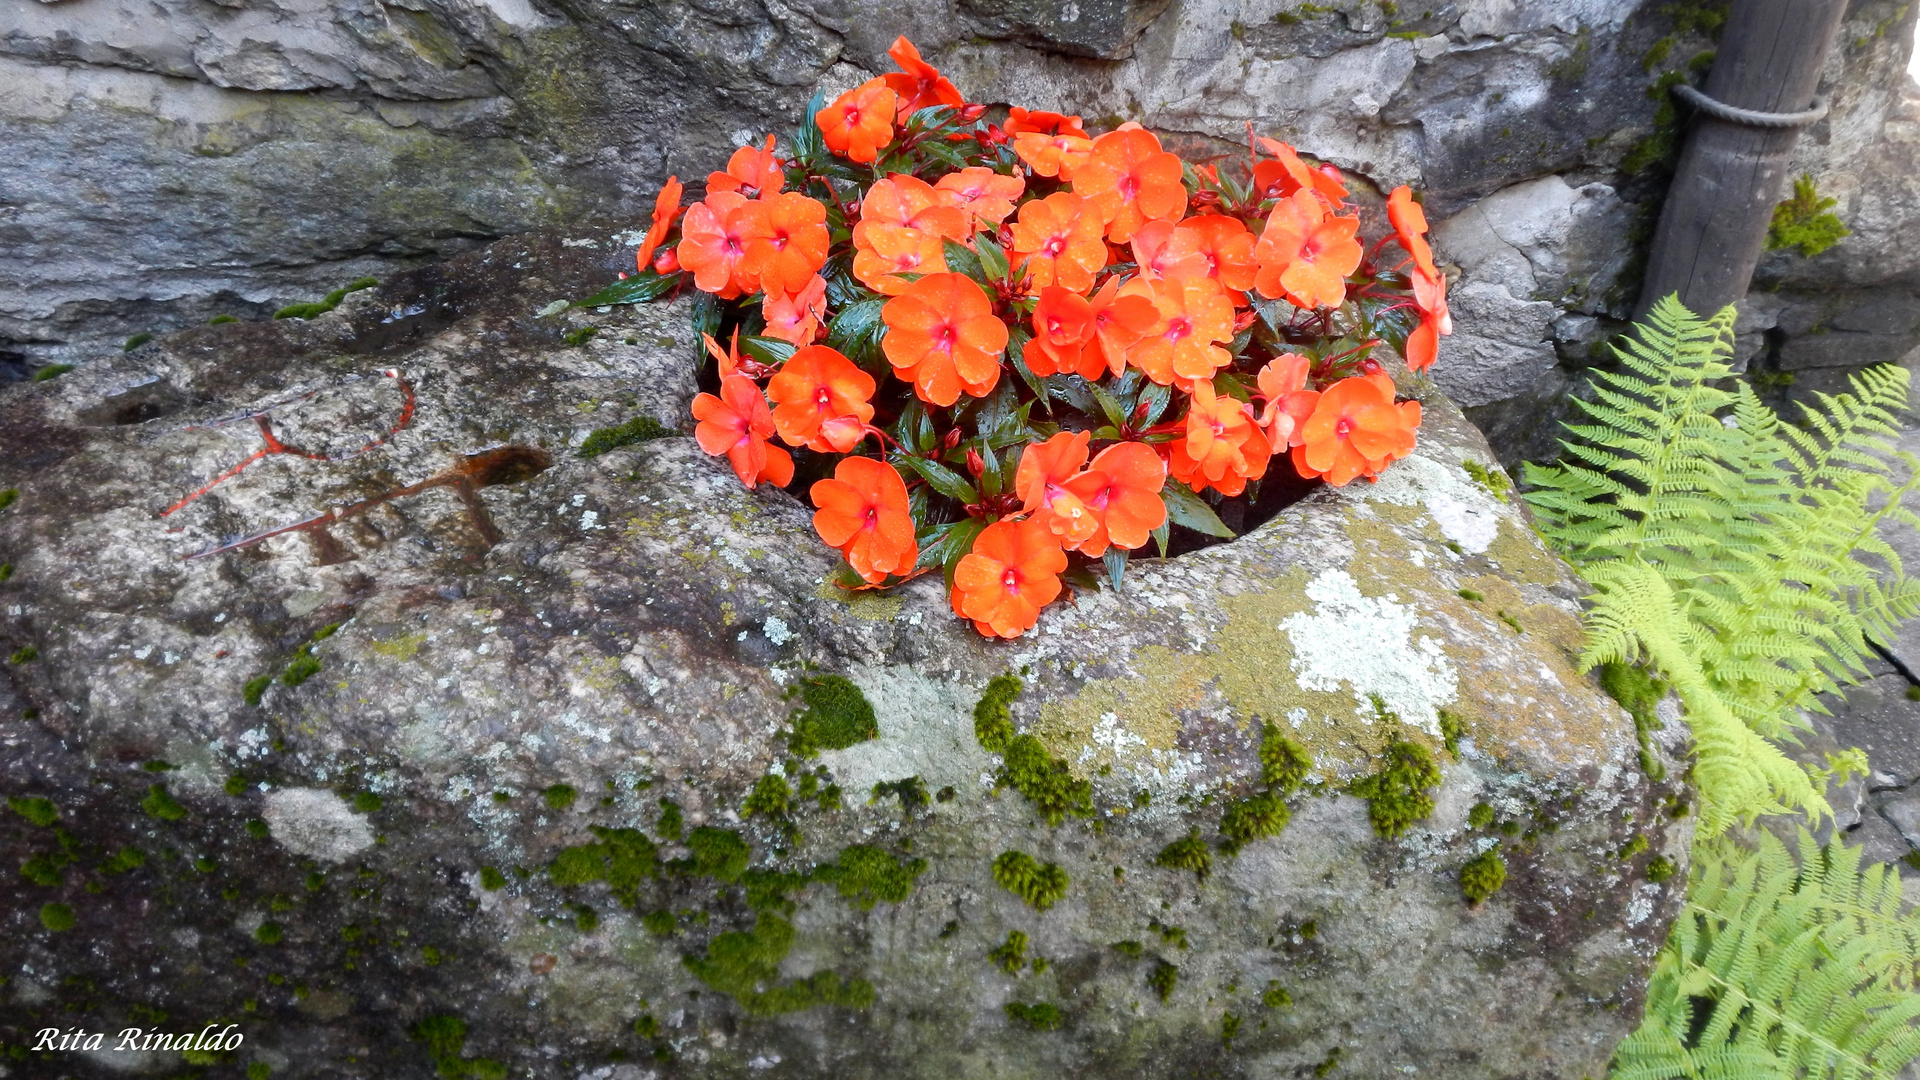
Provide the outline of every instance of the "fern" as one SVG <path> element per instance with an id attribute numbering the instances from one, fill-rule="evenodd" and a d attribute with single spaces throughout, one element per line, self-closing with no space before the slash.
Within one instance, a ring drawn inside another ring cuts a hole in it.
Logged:
<path id="1" fill-rule="evenodd" d="M 1759 831 L 1756 851 L 1725 836 L 1697 843 L 1688 900 L 1649 981 L 1645 1022 L 1616 1049 L 1610 1080 L 1874 1080 L 1891 1077 L 1920 1052 L 1920 995 L 1913 992 L 1920 969 L 1920 917 L 1901 914 L 1901 879 L 1885 864 L 1861 868 L 1861 851 L 1838 843 L 1822 848 L 1802 829 L 1797 860 L 1773 834 Z"/>
<path id="2" fill-rule="evenodd" d="M 1702 321 L 1671 297 L 1657 304 L 1634 336 L 1616 348 L 1623 369 L 1595 374 L 1593 401 L 1576 401 L 1589 423 L 1571 424 L 1560 464 L 1526 467 L 1529 501 L 1544 536 L 1570 558 L 1594 589 L 1583 665 L 1646 660 L 1672 682 L 1687 708 L 1695 737 L 1703 827 L 1710 836 L 1737 819 L 1793 810 L 1829 812 L 1811 777 L 1773 745 L 1806 725 L 1802 710 L 1824 710 L 1817 697 L 1866 676 L 1871 639 L 1887 639 L 1898 622 L 1920 611 L 1920 583 L 1906 578 L 1899 557 L 1879 534 L 1884 524 L 1920 525 L 1902 499 L 1920 485 L 1920 462 L 1894 448 L 1895 415 L 1905 408 L 1908 373 L 1886 365 L 1853 376 L 1851 392 L 1801 405 L 1797 425 L 1785 424 L 1742 383 L 1729 391 L 1733 309 Z"/>

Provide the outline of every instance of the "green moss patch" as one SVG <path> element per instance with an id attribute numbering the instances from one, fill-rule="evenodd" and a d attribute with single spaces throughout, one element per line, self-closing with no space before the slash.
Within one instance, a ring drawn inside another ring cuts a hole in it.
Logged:
<path id="1" fill-rule="evenodd" d="M 619 425 L 601 428 L 592 431 L 579 447 L 578 454 L 583 458 L 590 458 L 620 447 L 672 436 L 678 434 L 650 416 L 641 414 Z"/>
<path id="2" fill-rule="evenodd" d="M 1024 932 L 1017 930 L 1009 931 L 1006 941 L 988 952 L 988 959 L 993 965 L 1009 975 L 1016 975 L 1025 964 L 1029 945 L 1029 938 Z"/>
<path id="3" fill-rule="evenodd" d="M 819 880 L 834 884 L 840 895 L 862 910 L 871 910 L 879 900 L 899 904 L 911 894 L 916 880 L 928 867 L 927 861 L 921 858 L 901 859 L 869 845 L 852 845 L 843 850 L 835 863 L 817 867 L 813 876 Z"/>
<path id="4" fill-rule="evenodd" d="M 1041 863 L 1031 856 L 1019 851 L 1006 851 L 996 858 L 992 866 L 994 881 L 1039 911 L 1045 911 L 1065 896 L 1069 885 L 1069 878 L 1065 870 L 1055 863 Z"/>
<path id="5" fill-rule="evenodd" d="M 1177 966 L 1161 959 L 1148 975 L 1147 982 L 1149 987 L 1153 989 L 1162 1003 L 1167 1001 L 1178 984 L 1179 970 Z"/>
<path id="6" fill-rule="evenodd" d="M 150 816 L 164 821 L 176 821 L 184 819 L 187 815 L 187 809 L 171 796 L 164 784 L 154 784 L 149 787 L 148 794 L 141 804 L 142 810 Z"/>
<path id="7" fill-rule="evenodd" d="M 674 873 L 685 876 L 703 876 L 727 883 L 738 882 L 746 869 L 752 853 L 748 845 L 738 832 L 708 827 L 696 827 L 687 836 L 686 843 L 690 851 L 689 857 L 668 862 L 665 866 Z"/>
<path id="8" fill-rule="evenodd" d="M 549 809 L 559 812 L 567 810 L 577 801 L 578 793 L 571 785 L 561 783 L 549 786 L 541 792 L 542 800 Z"/>
<path id="9" fill-rule="evenodd" d="M 1386 747 L 1381 765 L 1375 773 L 1355 780 L 1349 786 L 1349 792 L 1368 800 L 1370 821 L 1378 835 L 1391 839 L 1401 836 L 1416 823 L 1433 813 L 1434 803 L 1427 790 L 1441 783 L 1441 774 L 1429 751 L 1421 745 L 1403 740 L 1395 740 Z"/>
<path id="10" fill-rule="evenodd" d="M 312 319 L 331 311 L 350 293 L 373 287 L 378 284 L 377 279 L 370 277 L 364 277 L 355 280 L 345 287 L 328 292 L 321 301 L 291 304 L 276 310 L 273 319 L 293 318 Z"/>
<path id="11" fill-rule="evenodd" d="M 46 797 L 10 797 L 7 801 L 8 808 L 35 826 L 44 828 L 52 825 L 59 817 L 55 804 Z"/>
<path id="12" fill-rule="evenodd" d="M 640 886 L 645 880 L 659 876 L 657 849 L 653 841 L 636 829 L 592 826 L 590 830 L 598 839 L 594 842 L 561 849 L 548 869 L 549 877 L 557 887 L 574 887 L 598 881 L 606 881 L 613 895 L 629 909 L 636 905 Z M 489 866 L 481 870 L 482 887 L 495 890 L 505 883 L 504 876 Z M 498 883 L 488 884 L 489 869 Z"/>
<path id="13" fill-rule="evenodd" d="M 1017 735 L 1007 742 L 1004 753 L 1004 765 L 998 776 L 998 784 L 1010 786 L 1027 798 L 1052 826 L 1059 826 L 1067 816 L 1088 817 L 1093 813 L 1091 782 L 1074 778 L 1067 760 L 1049 755 L 1043 743 L 1034 735 Z"/>
<path id="14" fill-rule="evenodd" d="M 1462 866 L 1459 877 L 1462 894 L 1469 903 L 1478 905 L 1503 887 L 1506 877 L 1506 863 L 1497 849 L 1491 849 L 1469 860 Z"/>
<path id="15" fill-rule="evenodd" d="M 804 708 L 793 714 L 789 750 L 802 758 L 816 757 L 821 750 L 843 749 L 879 737 L 877 718 L 871 704 L 856 684 L 841 675 L 802 676 L 788 694 L 800 696 Z"/>
<path id="16" fill-rule="evenodd" d="M 462 1056 L 469 1026 L 457 1016 L 443 1015 L 422 1019 L 409 1030 L 410 1037 L 425 1044 L 434 1061 L 437 1075 L 447 1080 L 506 1080 L 510 1072 L 506 1065 L 484 1058 L 469 1058 Z"/>
<path id="17" fill-rule="evenodd" d="M 714 937 L 704 955 L 683 955 L 682 964 L 708 988 L 731 996 L 746 1013 L 757 1016 L 779 1015 L 825 1005 L 862 1009 L 871 1005 L 875 995 L 871 984 L 861 979 L 845 979 L 829 969 L 787 983 L 779 980 L 779 966 L 791 950 L 795 935 L 793 925 L 776 915 L 762 913 L 751 931 L 730 931 Z"/>
<path id="18" fill-rule="evenodd" d="M 49 931 L 57 933 L 70 930 L 76 925 L 77 919 L 71 906 L 56 902 L 43 905 L 39 912 L 39 918 L 43 927 Z"/>
<path id="19" fill-rule="evenodd" d="M 1031 1004 L 1016 1002 L 1007 1002 L 1003 1009 L 1010 1020 L 1034 1030 L 1043 1031 L 1057 1030 L 1064 1025 L 1064 1017 L 1055 1005 L 1046 1002 Z"/>
<path id="20" fill-rule="evenodd" d="M 1851 233 L 1836 215 L 1830 212 L 1837 204 L 1837 199 L 1820 196 L 1811 174 L 1804 174 L 1794 181 L 1793 195 L 1776 206 L 1772 215 L 1766 242 L 1767 250 L 1797 248 L 1803 257 L 1812 257 L 1830 248 Z"/>
<path id="21" fill-rule="evenodd" d="M 1278 836 L 1290 822 L 1290 811 L 1278 793 L 1269 791 L 1253 795 L 1230 803 L 1225 811 L 1220 829 L 1223 840 L 1222 848 L 1230 854 L 1235 853 L 1254 840 Z"/>
<path id="22" fill-rule="evenodd" d="M 1193 872 L 1202 884 L 1210 874 L 1212 866 L 1212 852 L 1196 828 L 1189 835 L 1166 846 L 1155 857 L 1154 864 L 1162 868 Z"/>
<path id="23" fill-rule="evenodd" d="M 990 680 L 982 696 L 976 704 L 973 711 L 975 736 L 981 747 L 991 753 L 1003 753 L 1016 733 L 1009 706 L 1022 693 L 1024 686 L 1022 680 L 1010 674 L 1003 674 Z"/>
<path id="24" fill-rule="evenodd" d="M 1262 767 L 1262 783 L 1284 794 L 1292 792 L 1304 783 L 1312 767 L 1312 758 L 1301 745 L 1289 738 L 1270 722 L 1264 722 L 1259 753 Z"/>

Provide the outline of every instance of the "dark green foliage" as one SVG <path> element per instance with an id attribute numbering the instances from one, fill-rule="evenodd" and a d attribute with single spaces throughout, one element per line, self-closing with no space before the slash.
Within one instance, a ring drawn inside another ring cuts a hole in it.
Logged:
<path id="1" fill-rule="evenodd" d="M 818 876 L 816 872 L 792 873 L 760 868 L 746 870 L 740 880 L 748 906 L 756 912 L 773 912 L 790 916 L 797 906 L 789 895 L 811 883 Z"/>
<path id="2" fill-rule="evenodd" d="M 462 1057 L 468 1029 L 466 1022 L 455 1016 L 444 1015 L 422 1019 L 409 1030 L 410 1037 L 425 1044 L 435 1063 L 437 1074 L 445 1080 L 506 1080 L 510 1070 L 504 1065 L 484 1058 L 475 1059 Z"/>
<path id="3" fill-rule="evenodd" d="M 1050 1003 L 1029 1004 L 1018 1002 L 1009 1002 L 1003 1007 L 1010 1020 L 1017 1022 L 1037 1031 L 1050 1031 L 1059 1029 L 1064 1023 L 1064 1019 L 1058 1008 Z"/>
<path id="4" fill-rule="evenodd" d="M 272 831 L 265 821 L 256 818 L 248 820 L 244 825 L 245 831 L 251 836 L 257 839 L 269 839 Z"/>
<path id="5" fill-rule="evenodd" d="M 383 801 L 380 796 L 370 791 L 361 791 L 354 796 L 351 804 L 353 811 L 364 814 L 369 814 L 379 811 L 383 805 Z"/>
<path id="6" fill-rule="evenodd" d="M 14 564 L 10 562 L 0 562 L 0 583 L 4 583 L 12 578 L 15 570 Z"/>
<path id="7" fill-rule="evenodd" d="M 1675 873 L 1677 868 L 1673 860 L 1665 856 L 1657 856 L 1647 862 L 1646 875 L 1648 881 L 1658 883 L 1670 879 Z"/>
<path id="8" fill-rule="evenodd" d="M 145 865 L 146 855 L 135 848 L 123 847 L 102 864 L 100 868 L 103 873 L 114 875 L 131 871 Z"/>
<path id="9" fill-rule="evenodd" d="M 1464 863 L 1458 876 L 1463 896 L 1471 905 L 1481 903 L 1502 887 L 1506 878 L 1506 863 L 1497 849 L 1490 849 Z"/>
<path id="10" fill-rule="evenodd" d="M 1055 863 L 1041 863 L 1023 852 L 1007 850 L 994 860 L 992 870 L 995 881 L 1037 910 L 1045 911 L 1065 896 L 1070 881 L 1065 870 Z"/>
<path id="11" fill-rule="evenodd" d="M 46 365 L 36 370 L 30 381 L 36 383 L 49 381 L 74 370 L 74 364 L 56 363 Z"/>
<path id="12" fill-rule="evenodd" d="M 17 488 L 0 489 L 0 512 L 8 509 L 18 500 L 20 493 Z"/>
<path id="13" fill-rule="evenodd" d="M 1812 257 L 1826 250 L 1851 233 L 1836 215 L 1830 212 L 1837 204 L 1837 199 L 1820 196 L 1811 174 L 1804 174 L 1794 182 L 1793 195 L 1776 206 L 1772 215 L 1766 242 L 1767 250 L 1779 250 L 1797 247 L 1802 257 Z"/>
<path id="14" fill-rule="evenodd" d="M 249 787 L 249 782 L 243 774 L 237 772 L 229 775 L 223 785 L 223 790 L 226 795 L 236 797 L 245 795 Z"/>
<path id="15" fill-rule="evenodd" d="M 689 858 L 670 861 L 666 866 L 676 874 L 692 876 L 704 876 L 730 883 L 738 881 L 746 869 L 751 853 L 746 842 L 737 832 L 704 826 L 695 828 L 688 834 L 686 842 L 691 853 Z"/>
<path id="16" fill-rule="evenodd" d="M 1474 805 L 1471 809 L 1468 816 L 1468 824 L 1471 829 L 1484 829 L 1493 824 L 1496 818 L 1496 812 L 1490 804 L 1482 802 Z"/>
<path id="17" fill-rule="evenodd" d="M 192 865 L 196 871 L 204 874 L 214 872 L 217 868 L 217 863 L 209 857 L 202 856 L 195 859 Z"/>
<path id="18" fill-rule="evenodd" d="M 1164 943 L 1171 945 L 1180 950 L 1186 950 L 1190 947 L 1185 929 L 1178 926 L 1166 924 L 1157 919 L 1149 920 L 1149 928 L 1158 934 Z"/>
<path id="19" fill-rule="evenodd" d="M 1290 821 L 1290 812 L 1279 794 L 1270 791 L 1253 795 L 1230 803 L 1224 813 L 1220 830 L 1224 838 L 1223 849 L 1231 855 L 1253 840 L 1278 836 Z"/>
<path id="20" fill-rule="evenodd" d="M 209 318 L 208 325 L 217 325 L 235 323 L 241 321 L 235 316 L 226 314 L 222 314 Z"/>
<path id="21" fill-rule="evenodd" d="M 270 673 L 257 676 L 247 681 L 243 686 L 243 700 L 250 706 L 259 706 L 266 691 L 274 681 L 274 676 Z"/>
<path id="22" fill-rule="evenodd" d="M 254 932 L 254 938 L 262 944 L 273 945 L 280 943 L 284 938 L 284 928 L 281 924 L 271 921 L 267 921 L 260 924 Z"/>
<path id="23" fill-rule="evenodd" d="M 621 424 L 594 430 L 582 443 L 578 452 L 582 458 L 590 458 L 620 447 L 672 436 L 678 433 L 658 422 L 651 416 L 640 414 Z"/>
<path id="24" fill-rule="evenodd" d="M 1014 930 L 1009 932 L 1006 942 L 988 952 L 988 959 L 997 967 L 1008 975 L 1016 975 L 1025 964 L 1030 938 L 1023 932 Z"/>
<path id="25" fill-rule="evenodd" d="M 123 345 L 123 352 L 131 352 L 152 340 L 155 335 L 151 332 L 139 332 L 127 338 Z"/>
<path id="26" fill-rule="evenodd" d="M 1400 837 L 1414 824 L 1431 814 L 1434 804 L 1426 790 L 1441 783 L 1441 774 L 1430 753 L 1420 744 L 1395 739 L 1385 749 L 1380 767 L 1374 774 L 1354 780 L 1348 787 L 1351 793 L 1368 800 L 1370 820 L 1377 834 L 1390 839 Z"/>
<path id="27" fill-rule="evenodd" d="M 1650 843 L 1644 834 L 1636 833 L 1622 845 L 1616 854 L 1617 858 L 1624 859 L 1629 859 L 1648 850 Z"/>
<path id="28" fill-rule="evenodd" d="M 1303 747 L 1289 738 L 1276 726 L 1270 722 L 1264 722 L 1260 750 L 1263 784 L 1284 794 L 1290 793 L 1304 783 L 1312 767 L 1312 758 Z"/>
<path id="29" fill-rule="evenodd" d="M 72 929 L 76 924 L 76 917 L 71 907 L 65 904 L 56 902 L 43 905 L 39 912 L 40 921 L 44 928 L 52 932 L 62 932 Z"/>
<path id="30" fill-rule="evenodd" d="M 672 912 L 663 908 L 648 912 L 642 919 L 642 925 L 650 933 L 658 937 L 672 936 L 677 930 L 677 921 Z"/>
<path id="31" fill-rule="evenodd" d="M 1472 602 L 1479 602 L 1484 600 L 1484 594 L 1476 590 L 1468 588 L 1461 588 L 1455 591 L 1462 598 Z"/>
<path id="32" fill-rule="evenodd" d="M 141 768 L 145 771 L 155 773 L 170 771 L 178 771 L 179 767 L 161 759 L 153 759 L 142 763 Z"/>
<path id="33" fill-rule="evenodd" d="M 275 320 L 289 318 L 312 319 L 334 310 L 347 294 L 377 285 L 377 280 L 369 276 L 354 280 L 346 287 L 329 292 L 320 301 L 289 304 L 277 310 L 273 316 Z"/>
<path id="34" fill-rule="evenodd" d="M 634 1033 L 642 1039 L 651 1039 L 657 1036 L 660 1030 L 659 1022 L 651 1013 L 641 1015 L 636 1021 L 633 1026 Z"/>
<path id="35" fill-rule="evenodd" d="M 1293 1000 L 1289 991 L 1279 985 L 1278 980 L 1270 980 L 1261 998 L 1262 1004 L 1269 1009 L 1276 1008 L 1289 1007 L 1293 1005 Z"/>
<path id="36" fill-rule="evenodd" d="M 1163 868 L 1193 872 L 1202 884 L 1210 874 L 1212 866 L 1212 853 L 1205 841 L 1201 839 L 1198 830 L 1194 829 L 1187 836 L 1164 847 L 1155 857 L 1154 864 Z"/>
<path id="37" fill-rule="evenodd" d="M 579 886 L 595 881 L 606 881 L 614 897 L 627 907 L 635 907 L 639 888 L 644 881 L 658 876 L 657 849 L 653 842 L 638 830 L 627 828 L 612 828 L 595 825 L 589 829 L 599 840 L 562 849 L 549 867 L 549 877 L 559 887 Z M 484 884 L 486 879 L 484 868 L 481 876 Z"/>
<path id="38" fill-rule="evenodd" d="M 1143 955 L 1144 947 L 1140 941 L 1131 939 L 1112 943 L 1112 948 L 1131 959 L 1138 959 Z"/>
<path id="39" fill-rule="evenodd" d="M 790 692 L 799 694 L 804 707 L 793 716 L 789 750 L 801 758 L 815 758 L 822 749 L 843 749 L 879 736 L 877 720 L 871 704 L 856 684 L 841 675 L 802 676 Z"/>
<path id="40" fill-rule="evenodd" d="M 683 812 L 676 802 L 666 799 L 661 799 L 659 804 L 662 811 L 656 826 L 656 835 L 663 840 L 679 840 L 684 832 L 684 823 Z"/>
<path id="41" fill-rule="evenodd" d="M 488 891 L 496 891 L 505 886 L 507 882 L 505 875 L 497 868 L 489 865 L 481 867 L 479 871 L 479 879 L 482 889 Z"/>
<path id="42" fill-rule="evenodd" d="M 187 815 L 187 809 L 172 797 L 163 784 L 152 784 L 148 790 L 148 794 L 141 804 L 142 810 L 149 815 L 160 820 L 173 821 L 184 819 Z"/>
<path id="43" fill-rule="evenodd" d="M 576 905 L 574 908 L 576 929 L 583 933 L 591 933 L 597 928 L 599 921 L 598 913 L 586 905 Z"/>
<path id="44" fill-rule="evenodd" d="M 840 895 L 862 910 L 871 910 L 878 901 L 901 903 L 911 894 L 916 880 L 928 867 L 927 861 L 921 858 L 899 859 L 877 848 L 866 845 L 852 845 L 842 850 L 836 862 L 818 867 L 813 874 L 817 879 L 834 884 Z"/>
<path id="45" fill-rule="evenodd" d="M 1166 1002 L 1177 985 L 1179 976 L 1179 967 L 1162 960 L 1157 962 L 1147 979 L 1148 986 L 1155 991 L 1162 1003 Z"/>
<path id="46" fill-rule="evenodd" d="M 781 776 L 771 773 L 760 777 L 742 805 L 742 814 L 746 817 L 758 816 L 779 819 L 789 817 L 793 808 L 793 792 L 786 780 Z"/>
<path id="47" fill-rule="evenodd" d="M 871 984 L 861 979 L 844 980 L 833 971 L 819 971 L 805 978 L 783 983 L 779 981 L 779 964 L 790 953 L 795 935 L 792 925 L 775 914 L 760 914 L 752 930 L 724 932 L 713 939 L 704 955 L 683 955 L 682 964 L 708 988 L 731 996 L 749 1015 L 772 1016 L 830 1004 L 859 1010 L 871 1006 L 874 995 Z"/>
<path id="48" fill-rule="evenodd" d="M 578 794 L 574 788 L 564 783 L 557 783 L 541 791 L 542 800 L 549 809 L 559 812 L 569 809 L 577 800 Z"/>
<path id="49" fill-rule="evenodd" d="M 36 647 L 30 644 L 24 646 L 12 653 L 9 659 L 11 663 L 18 665 L 29 663 L 37 659 L 39 655 Z"/>
<path id="50" fill-rule="evenodd" d="M 1022 680 L 1010 674 L 1004 674 L 991 679 L 973 711 L 975 736 L 982 748 L 992 753 L 1002 753 L 1016 733 L 1010 714 L 1010 705 L 1025 689 Z"/>
<path id="51" fill-rule="evenodd" d="M 910 811 L 928 806 L 930 802 L 923 780 L 917 775 L 898 780 L 879 782 L 874 785 L 870 793 L 869 806 L 889 796 L 897 796 L 903 808 Z"/>
<path id="52" fill-rule="evenodd" d="M 562 339 L 565 344 L 576 347 L 584 344 L 599 334 L 599 328 L 594 326 L 583 326 L 562 334 Z"/>
<path id="53" fill-rule="evenodd" d="M 1059 826 L 1067 816 L 1089 817 L 1093 813 L 1091 783 L 1073 777 L 1066 760 L 1049 756 L 1039 739 L 1031 735 L 1017 735 L 1006 744 L 1003 767 L 998 778 L 1000 785 L 1011 786 L 1027 798 L 1052 826 Z"/>
<path id="54" fill-rule="evenodd" d="M 55 804 L 45 797 L 32 796 L 30 797 L 11 797 L 6 801 L 9 809 L 35 826 L 44 828 L 52 825 L 59 817 Z"/>
<path id="55" fill-rule="evenodd" d="M 1222 1015 L 1222 1037 L 1223 1041 L 1230 1044 L 1237 1035 L 1243 1019 L 1238 1014 L 1227 1012 Z"/>

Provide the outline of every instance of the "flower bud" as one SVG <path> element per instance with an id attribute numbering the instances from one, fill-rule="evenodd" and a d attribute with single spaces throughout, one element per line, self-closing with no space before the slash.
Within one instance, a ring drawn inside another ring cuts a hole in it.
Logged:
<path id="1" fill-rule="evenodd" d="M 1236 334 L 1250 327 L 1258 316 L 1254 309 L 1249 308 L 1236 313 L 1233 325 Z"/>
<path id="2" fill-rule="evenodd" d="M 987 105 L 975 103 L 963 106 L 958 113 L 959 122 L 970 123 L 979 120 L 987 110 Z"/>
<path id="3" fill-rule="evenodd" d="M 984 473 L 984 462 L 976 448 L 969 447 L 966 456 L 966 461 L 970 474 L 977 479 Z"/>
<path id="4" fill-rule="evenodd" d="M 956 446 L 959 442 L 961 438 L 961 431 L 957 426 L 948 432 L 943 439 L 943 448 L 949 450 Z"/>
<path id="5" fill-rule="evenodd" d="M 663 276 L 678 272 L 681 268 L 675 247 L 670 246 L 662 248 L 653 261 L 653 267 L 657 273 Z"/>

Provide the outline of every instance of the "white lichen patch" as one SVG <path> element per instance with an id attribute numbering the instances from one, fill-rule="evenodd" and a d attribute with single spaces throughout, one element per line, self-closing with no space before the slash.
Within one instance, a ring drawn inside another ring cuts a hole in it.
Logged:
<path id="1" fill-rule="evenodd" d="M 1485 552 L 1498 536 L 1500 518 L 1496 511 L 1484 504 L 1465 502 L 1447 494 L 1434 494 L 1426 503 L 1426 508 L 1444 536 L 1458 545 L 1466 554 L 1475 555 Z"/>
<path id="2" fill-rule="evenodd" d="M 918 775 L 931 792 L 950 785 L 963 792 L 974 790 L 979 773 L 993 771 L 995 761 L 978 745 L 973 732 L 972 709 L 985 687 L 943 682 L 905 666 L 860 666 L 846 673 L 874 707 L 880 737 L 842 750 L 823 750 L 821 759 L 852 798 L 864 795 L 874 784 Z"/>
<path id="3" fill-rule="evenodd" d="M 1374 716 L 1374 697 L 1407 723 L 1440 737 L 1438 709 L 1456 700 L 1458 676 L 1439 642 L 1425 635 L 1416 637 L 1417 612 L 1391 597 L 1363 596 L 1354 578 L 1343 570 L 1328 570 L 1315 577 L 1304 590 L 1316 609 L 1290 616 L 1279 624 L 1292 641 L 1295 679 L 1303 689 L 1332 692 L 1347 688 L 1354 695 L 1356 715 L 1364 721 Z"/>
<path id="4" fill-rule="evenodd" d="M 374 844 L 373 830 L 365 817 L 354 814 L 346 801 L 332 791 L 309 788 L 284 788 L 267 793 L 262 815 L 274 840 L 294 853 L 333 863 L 340 863 Z"/>

